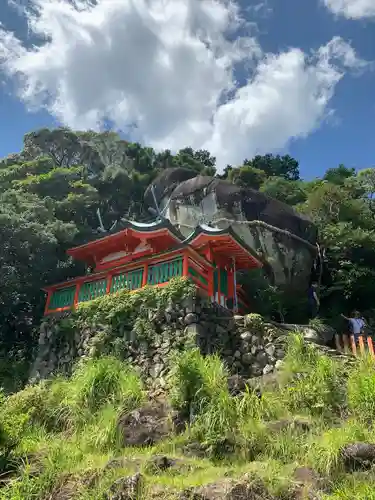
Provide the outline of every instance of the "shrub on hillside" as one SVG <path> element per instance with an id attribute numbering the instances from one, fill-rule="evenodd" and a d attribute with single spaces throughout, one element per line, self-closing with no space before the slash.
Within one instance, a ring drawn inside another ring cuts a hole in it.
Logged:
<path id="1" fill-rule="evenodd" d="M 52 408 L 48 405 L 49 395 L 49 388 L 46 382 L 38 383 L 40 384 L 27 386 L 22 390 L 7 397 L 1 407 L 0 416 L 4 426 L 8 426 L 12 429 L 12 421 L 17 419 L 20 426 L 23 421 L 23 426 L 40 425 L 44 425 L 51 417 Z"/>
<path id="2" fill-rule="evenodd" d="M 172 364 L 173 368 L 170 380 L 170 390 L 172 406 L 178 410 L 182 418 L 193 420 L 195 416 L 202 412 L 209 406 L 212 401 L 216 401 L 223 392 L 227 392 L 227 386 L 228 372 L 219 357 L 215 355 L 211 356 L 203 357 L 200 353 L 198 349 L 193 349 L 177 355 Z"/>
<path id="3" fill-rule="evenodd" d="M 355 420 L 350 420 L 338 427 L 329 429 L 322 433 L 319 437 L 313 436 L 310 443 L 307 459 L 311 466 L 317 471 L 323 475 L 330 476 L 344 472 L 344 459 L 342 450 L 345 445 L 357 442 L 371 442 L 371 431 Z"/>
<path id="4" fill-rule="evenodd" d="M 129 367 L 115 358 L 106 358 L 92 359 L 85 363 L 80 363 L 76 368 L 71 379 L 56 378 L 47 383 L 43 382 L 33 386 L 28 386 L 23 390 L 7 398 L 0 409 L 0 421 L 5 429 L 20 436 L 34 427 L 42 427 L 51 432 L 58 432 L 64 430 L 76 431 L 80 426 L 88 423 L 95 413 L 102 408 L 109 405 L 116 406 L 120 410 L 132 410 L 140 404 L 144 395 L 140 377 Z"/>
<path id="5" fill-rule="evenodd" d="M 79 363 L 74 372 L 70 382 L 70 389 L 72 392 L 72 401 L 78 407 L 83 408 L 91 412 L 95 412 L 107 404 L 120 405 L 126 410 L 130 410 L 139 405 L 143 398 L 143 387 L 139 376 L 126 364 L 113 357 L 103 357 L 96 359 L 91 359 L 84 363 Z"/>
<path id="6" fill-rule="evenodd" d="M 172 406 L 177 409 L 182 417 L 186 419 L 192 424 L 190 437 L 194 440 L 204 444 L 209 454 L 213 456 L 219 456 L 228 440 L 232 440 L 237 421 L 236 400 L 230 396 L 227 383 L 228 371 L 217 355 L 203 357 L 196 348 L 179 354 L 175 359 L 173 372 L 171 378 L 171 394 Z"/>
<path id="7" fill-rule="evenodd" d="M 361 358 L 352 368 L 349 375 L 347 389 L 348 387 L 348 403 L 350 411 L 359 419 L 373 423 L 375 416 L 375 372 L 373 359 L 369 358 Z"/>
<path id="8" fill-rule="evenodd" d="M 282 384 L 282 398 L 286 406 L 290 411 L 328 417 L 340 414 L 346 402 L 345 385 L 344 381 L 345 377 L 342 365 L 337 361 L 320 353 L 314 346 L 306 342 L 300 334 L 294 334 L 289 337 L 286 357 L 281 376 Z"/>

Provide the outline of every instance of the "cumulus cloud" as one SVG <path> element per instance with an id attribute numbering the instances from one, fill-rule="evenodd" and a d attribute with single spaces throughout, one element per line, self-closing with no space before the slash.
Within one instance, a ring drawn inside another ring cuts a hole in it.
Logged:
<path id="1" fill-rule="evenodd" d="M 367 18 L 375 17 L 375 0 L 323 0 L 327 8 L 331 10 L 331 12 L 337 15 L 341 15 L 349 19 L 353 19 L 357 20 Z"/>
<path id="2" fill-rule="evenodd" d="M 104 121 L 111 121 L 118 130 L 128 131 L 132 137 L 156 148 L 176 150 L 182 147 L 205 148 L 216 156 L 219 169 L 223 169 L 227 163 L 237 164 L 247 157 L 284 148 L 291 139 L 306 136 L 318 127 L 327 115 L 335 87 L 347 71 L 360 68 L 365 64 L 356 56 L 352 47 L 340 38 L 334 38 L 309 56 L 296 48 L 277 54 L 264 54 L 256 39 L 248 33 L 250 24 L 242 18 L 238 4 L 233 0 L 78 0 L 28 0 L 32 3 L 24 11 L 31 32 L 40 42 L 32 47 L 25 46 L 12 34 L 0 28 L 0 63 L 6 74 L 16 82 L 20 98 L 30 106 L 44 107 L 63 124 L 80 129 L 88 128 L 99 129 Z M 235 80 L 239 73 L 241 85 Z"/>

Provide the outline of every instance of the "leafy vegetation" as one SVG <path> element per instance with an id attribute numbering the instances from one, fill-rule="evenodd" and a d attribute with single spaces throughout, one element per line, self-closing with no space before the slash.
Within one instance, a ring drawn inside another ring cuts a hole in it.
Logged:
<path id="1" fill-rule="evenodd" d="M 79 362 L 71 378 L 56 378 L 25 389 L 1 400 L 0 409 L 2 486 L 0 496 L 4 500 L 60 498 L 100 499 L 116 479 L 140 470 L 147 480 L 144 498 L 162 494 L 163 498 L 174 498 L 183 489 L 221 481 L 225 478 L 241 479 L 245 472 L 263 481 L 270 493 L 282 498 L 293 498 L 298 482 L 295 478 L 296 470 L 312 470 L 320 479 L 313 487 L 328 499 L 372 498 L 371 487 L 375 482 L 372 470 L 349 471 L 346 467 L 342 450 L 347 444 L 374 441 L 373 408 L 374 381 L 373 368 L 365 358 L 351 367 L 319 354 L 297 334 L 291 337 L 277 388 L 264 388 L 261 398 L 249 389 L 239 396 L 232 396 L 227 389 L 227 370 L 216 356 L 202 357 L 196 350 L 185 351 L 176 358 L 175 368 L 169 379 L 166 397 L 186 423 L 186 429 L 179 434 L 173 434 L 155 445 L 142 448 L 124 448 L 120 423 L 121 416 L 145 404 L 146 394 L 139 377 L 130 367 L 114 358 L 104 357 Z M 165 471 L 150 467 L 150 458 L 165 454 L 179 464 L 178 468 Z M 194 445 L 203 450 L 207 458 L 202 459 L 186 456 L 184 450 Z M 319 379 L 314 385 L 313 376 Z M 118 464 L 109 468 L 108 463 Z"/>

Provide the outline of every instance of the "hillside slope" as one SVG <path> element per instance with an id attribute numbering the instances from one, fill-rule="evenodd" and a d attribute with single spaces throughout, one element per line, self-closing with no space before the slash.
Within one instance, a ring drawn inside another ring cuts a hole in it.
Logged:
<path id="1" fill-rule="evenodd" d="M 2 399 L 0 409 L 1 441 L 1 479 L 0 498 L 5 500 L 36 499 L 44 500 L 103 499 L 117 500 L 162 498 L 169 499 L 308 499 L 375 499 L 375 435 L 374 418 L 375 376 L 371 361 L 361 360 L 350 364 L 322 355 L 299 335 L 294 333 L 289 339 L 287 355 L 280 372 L 265 379 L 262 387 L 255 392 L 249 387 L 243 392 L 230 392 L 227 382 L 229 373 L 216 356 L 202 357 L 194 348 L 181 353 L 175 358 L 174 368 L 164 391 L 147 393 L 137 373 L 129 366 L 110 356 L 81 360 L 70 378 L 56 377 Z"/>

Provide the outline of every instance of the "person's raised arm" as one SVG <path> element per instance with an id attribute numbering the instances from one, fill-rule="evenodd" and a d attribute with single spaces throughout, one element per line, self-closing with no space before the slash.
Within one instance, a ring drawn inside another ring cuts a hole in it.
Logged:
<path id="1" fill-rule="evenodd" d="M 341 317 L 348 321 L 349 321 L 350 318 L 347 317 L 343 314 L 341 314 Z"/>

